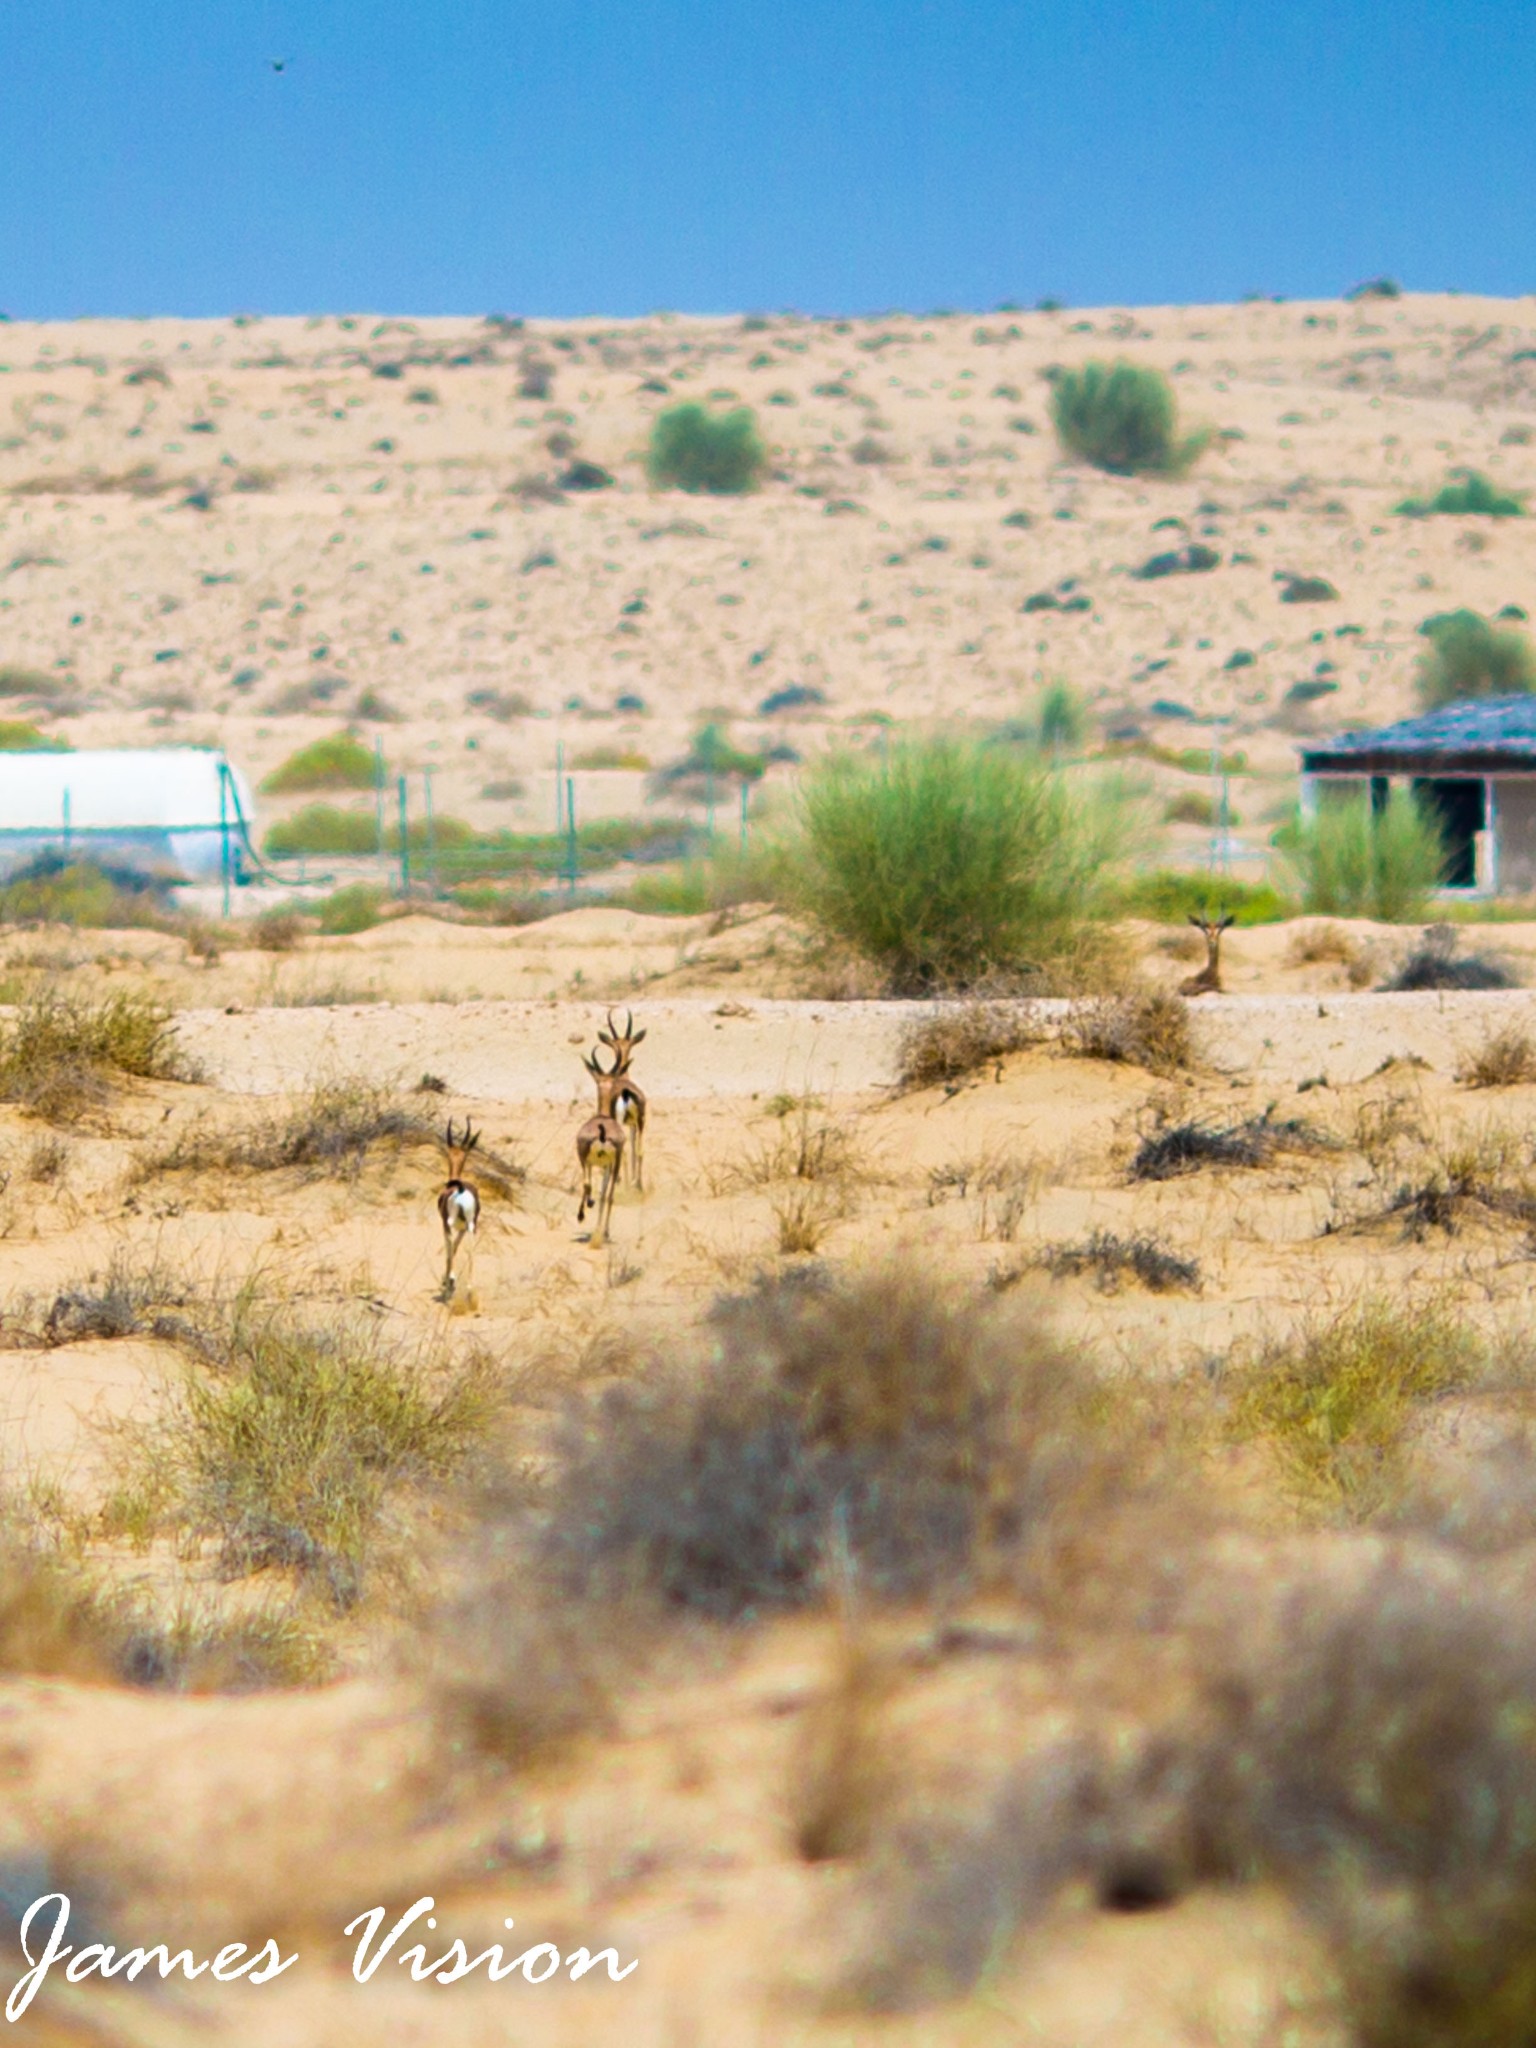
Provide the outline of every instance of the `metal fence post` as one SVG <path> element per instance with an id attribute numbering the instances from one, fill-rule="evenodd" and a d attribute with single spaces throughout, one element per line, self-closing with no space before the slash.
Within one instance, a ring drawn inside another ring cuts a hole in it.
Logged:
<path id="1" fill-rule="evenodd" d="M 410 883 L 407 794 L 407 779 L 403 773 L 398 776 L 398 795 L 401 873 L 401 893 L 403 897 L 409 895 Z"/>

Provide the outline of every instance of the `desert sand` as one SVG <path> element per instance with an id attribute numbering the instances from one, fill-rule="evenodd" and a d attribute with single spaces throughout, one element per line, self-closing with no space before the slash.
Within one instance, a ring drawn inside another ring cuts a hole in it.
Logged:
<path id="1" fill-rule="evenodd" d="M 614 1684 L 607 1720 L 546 1756 L 496 1764 L 443 1734 L 419 1644 L 455 1578 L 460 1496 L 425 1482 L 392 1499 L 361 1597 L 341 1607 L 300 1567 L 227 1570 L 211 1537 L 129 1518 L 121 1502 L 123 1426 L 152 1425 L 208 1366 L 173 1326 L 81 1335 L 70 1324 L 110 1274 L 154 1275 L 160 1309 L 249 1298 L 321 1326 L 360 1321 L 439 1370 L 490 1360 L 513 1457 L 545 1471 L 555 1422 L 767 1272 L 900 1268 L 990 1299 L 1147 1397 L 1219 1384 L 1232 1362 L 1371 1299 L 1440 1303 L 1489 1336 L 1525 1330 L 1536 1081 L 1473 1089 L 1465 1074 L 1494 1033 L 1529 1029 L 1536 924 L 1481 932 L 1520 984 L 1492 994 L 1375 992 L 1414 935 L 1360 924 L 1267 926 L 1228 934 L 1224 993 L 1191 1002 L 1192 1055 L 1161 1072 L 1073 1050 L 1074 1003 L 1031 1005 L 1029 1042 L 941 1087 L 901 1088 L 905 1035 L 933 1009 L 816 989 L 801 933 L 766 907 L 688 919 L 585 906 L 519 929 L 466 925 L 424 907 L 350 938 L 303 937 L 283 952 L 164 930 L 0 934 L 4 996 L 144 994 L 169 1005 L 191 1079 L 134 1083 L 65 1125 L 0 1108 L 0 1472 L 24 1539 L 199 1633 L 259 1610 L 294 1615 L 328 1660 L 323 1681 L 237 1694 L 50 1670 L 0 1679 L 7 1773 L 0 1906 L 59 1887 L 115 1941 L 279 1941 L 302 1961 L 268 1987 L 49 1985 L 26 2023 L 40 2043 L 228 2043 L 230 2048 L 738 2043 L 1341 2044 L 1348 2038 L 1317 1924 L 1271 1887 L 1193 1885 L 1134 1913 L 1072 1887 L 961 1996 L 886 2018 L 831 1994 L 862 1900 L 858 1856 L 801 1854 L 792 1818 L 807 1729 L 837 1686 L 845 1620 L 827 1608 L 669 1639 Z M 1257 822 L 1291 802 L 1296 734 L 1404 714 L 1422 615 L 1530 599 L 1528 524 L 1393 519 L 1391 505 L 1465 462 L 1521 488 L 1536 385 L 1536 303 L 1412 297 L 1390 302 L 811 320 L 93 322 L 0 330 L 13 429 L 0 451 L 6 534 L 0 660 L 31 671 L 13 705 L 77 745 L 216 742 L 258 778 L 304 741 L 349 722 L 382 730 L 392 769 L 433 772 L 438 813 L 524 829 L 551 824 L 557 748 L 579 775 L 583 816 L 643 808 L 645 768 L 581 769 L 584 748 L 614 746 L 661 767 L 706 717 L 804 756 L 899 723 L 1005 720 L 1057 674 L 1084 687 L 1107 734 L 1244 749 L 1254 774 L 1238 808 Z M 1130 1754 L 1178 1687 L 1161 1667 L 1104 1669 L 1068 1628 L 1041 1653 L 1025 1609 L 952 1617 L 914 1604 L 870 1621 L 898 1676 L 876 1744 L 946 1813 L 984 1809 L 1011 1760 L 1081 1722 Z M 1108 352 L 1159 364 L 1215 442 L 1186 480 L 1125 482 L 1061 462 L 1047 425 L 1045 368 Z M 345 1921 L 433 1894 L 447 1941 L 612 1945 L 640 1967 L 621 1985 L 353 1983 Z M 1388 1539 L 1300 1514 L 1260 1446 L 1208 1444 L 1182 1515 L 1226 1512 L 1274 1585 L 1364 1570 Z M 645 1027 L 646 1190 L 621 1186 L 606 1247 L 576 1217 L 575 1132 L 593 1100 L 580 1060 L 614 1003 Z M 676 395 L 753 404 L 773 444 L 772 482 L 741 502 L 652 493 L 640 462 L 649 416 Z M 415 1121 L 338 1168 L 255 1164 L 261 1136 L 324 1087 L 367 1089 Z M 468 1114 L 485 1135 L 484 1222 L 444 1302 L 435 1130 Z M 1519 1377 L 1429 1406 L 1423 1455 L 1474 1461 L 1529 1417 Z M 1137 1148 L 1170 1126 L 1252 1127 L 1288 1134 L 1258 1164 L 1136 1179 Z M 1166 1293 L 1050 1265 L 1100 1232 L 1149 1237 L 1196 1274 Z M 1192 935 L 1128 926 L 1137 975 L 1166 990 L 1190 970 Z M 1221 551 L 1217 570 L 1141 582 L 1129 572 L 1187 534 Z M 1336 603 L 1281 605 L 1279 575 L 1329 577 Z M 811 712 L 762 715 L 762 699 L 794 682 L 824 693 Z M 553 489 L 574 454 L 613 473 L 601 492 Z M 1087 594 L 1088 610 L 1020 609 L 1038 591 Z M 1339 686 L 1301 712 L 1285 691 L 1321 673 Z M 505 718 L 466 702 L 484 689 L 521 697 Z"/>

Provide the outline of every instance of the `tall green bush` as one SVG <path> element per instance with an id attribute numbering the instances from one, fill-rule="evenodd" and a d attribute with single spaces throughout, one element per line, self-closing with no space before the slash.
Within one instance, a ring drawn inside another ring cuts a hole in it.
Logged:
<path id="1" fill-rule="evenodd" d="M 1188 467 L 1205 447 L 1208 436 L 1202 432 L 1178 438 L 1175 395 L 1162 372 L 1121 360 L 1111 365 L 1097 360 L 1056 375 L 1051 402 L 1052 419 L 1063 448 L 1102 469 L 1119 474 L 1178 474 Z"/>
<path id="2" fill-rule="evenodd" d="M 1497 625 L 1475 611 L 1463 609 L 1426 619 L 1419 629 L 1429 643 L 1420 661 L 1416 677 L 1417 694 L 1426 710 L 1482 697 L 1512 696 L 1536 691 L 1536 647 L 1519 627 Z"/>
<path id="3" fill-rule="evenodd" d="M 767 465 L 767 452 L 750 408 L 739 407 L 722 414 L 713 414 L 700 404 L 690 403 L 664 410 L 653 423 L 647 459 L 648 476 L 653 484 L 693 492 L 725 495 L 746 493 L 755 487 Z"/>
<path id="4" fill-rule="evenodd" d="M 1104 910 L 1108 872 L 1126 842 L 1125 806 L 1073 787 L 1037 755 L 943 739 L 895 744 L 884 759 L 844 754 L 829 756 L 808 775 L 800 793 L 798 831 L 786 847 L 784 872 L 790 895 L 814 923 L 881 967 L 898 994 L 965 986 L 995 975 L 1045 969 L 1075 952 L 1085 922 Z"/>
<path id="5" fill-rule="evenodd" d="M 1386 922 L 1411 922 L 1421 919 L 1446 870 L 1446 851 L 1438 825 L 1428 810 L 1406 791 L 1393 791 L 1385 808 L 1375 812 L 1367 793 L 1346 799 L 1324 799 L 1315 817 L 1297 829 L 1288 855 L 1298 874 L 1303 910 L 1314 913 L 1371 918 Z"/>
<path id="6" fill-rule="evenodd" d="M 379 851 L 377 819 L 373 811 L 347 811 L 325 804 L 310 804 L 288 818 L 276 821 L 268 830 L 262 845 L 266 854 L 274 858 L 320 855 L 364 855 Z"/>

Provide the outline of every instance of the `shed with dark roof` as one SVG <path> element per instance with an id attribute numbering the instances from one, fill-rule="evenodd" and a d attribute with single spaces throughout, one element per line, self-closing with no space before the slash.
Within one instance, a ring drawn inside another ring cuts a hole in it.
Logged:
<path id="1" fill-rule="evenodd" d="M 1461 702 L 1385 727 L 1350 732 L 1302 751 L 1303 810 L 1314 810 L 1321 795 L 1368 788 L 1374 805 L 1384 808 L 1393 785 L 1410 788 L 1433 809 L 1441 824 L 1448 850 L 1447 888 L 1488 893 L 1536 894 L 1536 696 L 1524 695 Z"/>

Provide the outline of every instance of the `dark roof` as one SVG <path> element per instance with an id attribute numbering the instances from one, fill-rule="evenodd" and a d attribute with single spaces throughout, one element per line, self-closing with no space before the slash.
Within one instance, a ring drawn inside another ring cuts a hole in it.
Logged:
<path id="1" fill-rule="evenodd" d="M 1464 701 L 1385 727 L 1348 732 L 1332 740 L 1302 749 L 1303 769 L 1406 770 L 1415 766 L 1460 768 L 1480 773 L 1502 766 L 1536 770 L 1536 694 Z"/>

